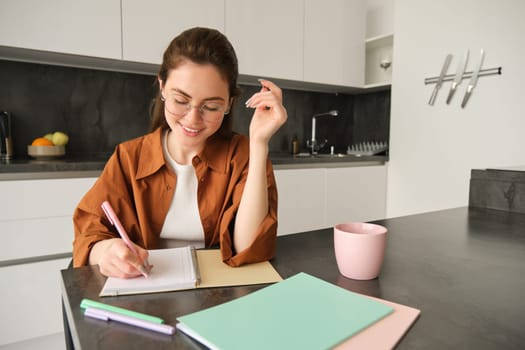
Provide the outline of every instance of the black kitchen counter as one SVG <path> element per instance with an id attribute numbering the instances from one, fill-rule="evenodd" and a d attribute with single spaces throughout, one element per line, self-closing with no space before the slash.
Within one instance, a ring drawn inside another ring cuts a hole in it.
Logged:
<path id="1" fill-rule="evenodd" d="M 356 166 L 377 165 L 381 165 L 388 161 L 388 156 L 383 155 L 367 156 L 343 155 L 334 155 L 322 154 L 314 156 L 309 155 L 305 156 L 292 155 L 287 153 L 270 153 L 270 158 L 275 169 L 300 168 L 325 167 L 339 167 Z"/>
<path id="2" fill-rule="evenodd" d="M 0 180 L 46 179 L 51 178 L 93 177 L 98 176 L 104 167 L 110 155 L 106 154 L 101 154 L 97 155 L 67 155 L 64 157 L 48 160 L 41 160 L 29 158 L 21 158 L 7 161 L 5 160 L 0 161 Z"/>
<path id="3" fill-rule="evenodd" d="M 28 158 L 9 160 L 11 161 L 0 161 L 0 180 L 42 179 L 55 178 L 88 177 L 95 177 L 99 175 L 109 158 L 110 154 L 100 154 L 98 155 L 66 155 L 65 157 L 49 160 L 39 160 Z M 307 168 L 360 166 L 381 165 L 388 161 L 388 156 L 336 156 L 325 155 L 311 156 L 295 156 L 285 153 L 271 153 L 270 156 L 275 169 L 294 169 Z"/>
<path id="4" fill-rule="evenodd" d="M 386 255 L 379 278 L 363 281 L 346 278 L 339 273 L 335 259 L 332 227 L 278 237 L 276 255 L 270 262 L 284 279 L 300 272 L 304 272 L 351 291 L 406 305 L 421 310 L 420 316 L 395 349 L 524 349 L 525 304 L 523 298 L 525 287 L 525 265 L 522 260 L 525 255 L 525 215 L 494 210 L 463 207 L 374 221 L 388 229 Z M 85 317 L 79 305 L 83 297 L 100 301 L 99 293 L 105 279 L 94 265 L 61 271 L 62 293 L 65 310 L 65 330 L 76 347 L 90 349 L 201 349 L 200 345 L 178 332 L 172 336 L 158 335 L 119 323 L 94 321 Z M 183 291 L 114 297 L 101 301 L 163 318 L 168 324 L 175 325 L 178 317 L 235 299 L 259 289 L 263 285 L 217 288 L 203 288 Z"/>

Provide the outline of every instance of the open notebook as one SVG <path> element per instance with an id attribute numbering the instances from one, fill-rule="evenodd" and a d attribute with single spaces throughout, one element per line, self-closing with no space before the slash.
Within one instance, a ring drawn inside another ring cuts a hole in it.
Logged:
<path id="1" fill-rule="evenodd" d="M 100 296 L 109 296 L 163 292 L 199 288 L 272 283 L 283 279 L 268 261 L 236 267 L 231 267 L 222 262 L 221 255 L 219 249 L 207 250 L 193 250 L 191 246 L 165 249 L 150 250 L 148 259 L 153 268 L 147 278 L 141 276 L 130 279 L 124 279 L 109 277 L 100 292 Z"/>

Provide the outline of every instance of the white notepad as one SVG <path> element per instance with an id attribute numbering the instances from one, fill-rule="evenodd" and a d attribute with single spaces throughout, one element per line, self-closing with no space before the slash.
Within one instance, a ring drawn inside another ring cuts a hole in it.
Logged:
<path id="1" fill-rule="evenodd" d="M 108 277 L 99 296 L 112 296 L 132 294 L 139 294 L 174 291 L 187 289 L 273 283 L 283 279 L 268 261 L 235 267 L 229 266 L 222 261 L 220 251 L 216 249 L 193 250 L 191 246 L 165 249 L 149 250 L 148 260 L 153 267 L 149 274 L 148 278 L 141 276 L 129 279 Z"/>
<path id="2" fill-rule="evenodd" d="M 167 249 L 150 250 L 148 260 L 153 267 L 146 279 L 144 276 L 128 279 L 108 277 L 102 290 L 99 296 L 113 296 L 131 294 L 151 293 L 195 288 L 199 278 L 196 271 L 192 256 L 192 246 Z"/>

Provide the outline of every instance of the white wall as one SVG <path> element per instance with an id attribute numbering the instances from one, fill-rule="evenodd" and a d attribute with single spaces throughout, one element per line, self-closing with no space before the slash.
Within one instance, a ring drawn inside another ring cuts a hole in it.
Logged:
<path id="1" fill-rule="evenodd" d="M 387 213 L 389 217 L 467 205 L 468 197 L 470 170 L 476 168 L 525 165 L 525 93 L 522 87 L 525 80 L 525 40 L 523 36 L 525 29 L 525 1 L 519 0 L 491 1 L 467 0 L 396 0 L 394 11 L 394 43 L 390 151 L 387 197 Z M 485 48 L 484 68 L 503 66 L 502 76 L 481 77 L 465 110 L 459 106 L 469 80 L 463 81 L 449 106 L 445 102 L 451 82 L 444 83 L 433 106 L 427 105 L 434 85 L 424 85 L 424 78 L 439 75 L 446 54 L 450 53 L 454 55 L 448 74 L 454 73 L 459 59 L 467 47 L 471 52 L 467 70 L 472 70 L 479 58 L 480 49 Z"/>

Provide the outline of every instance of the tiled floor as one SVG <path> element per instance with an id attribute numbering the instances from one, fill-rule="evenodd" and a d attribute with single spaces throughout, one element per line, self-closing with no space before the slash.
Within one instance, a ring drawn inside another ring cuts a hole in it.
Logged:
<path id="1" fill-rule="evenodd" d="M 56 333 L 47 336 L 35 338 L 21 342 L 14 343 L 6 345 L 0 345 L 0 350 L 32 350 L 36 349 L 43 350 L 65 350 L 64 333 Z"/>

